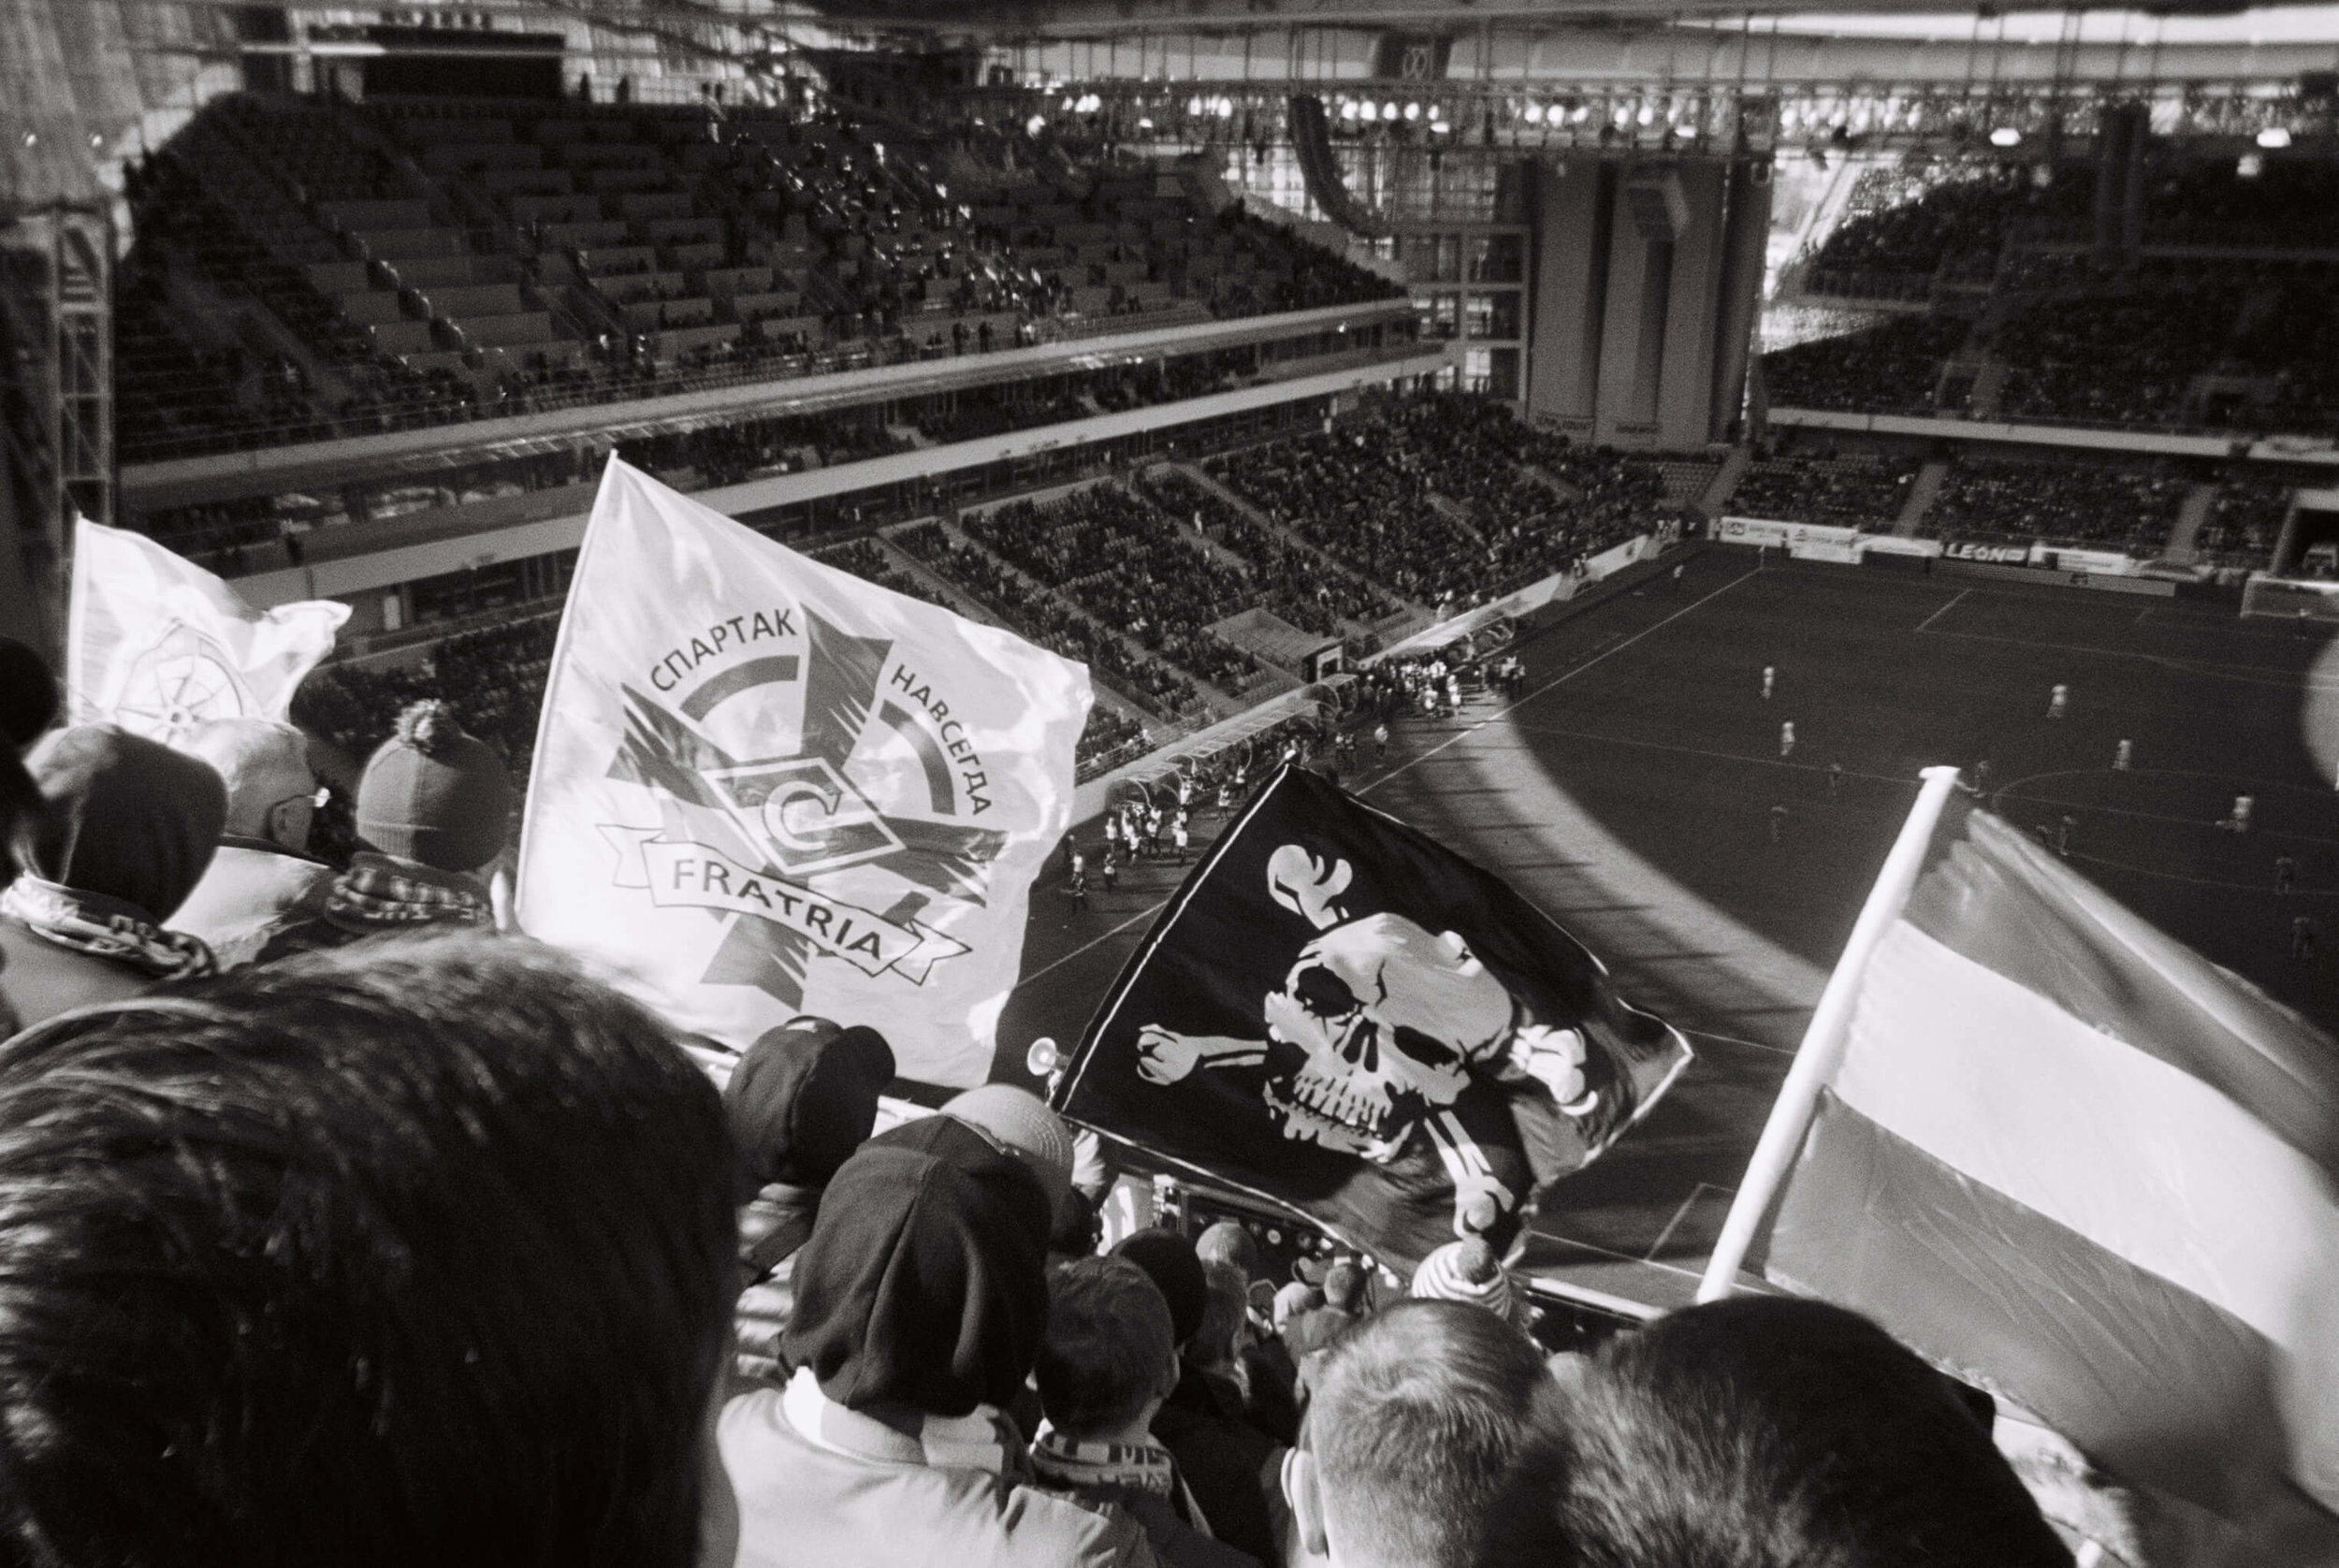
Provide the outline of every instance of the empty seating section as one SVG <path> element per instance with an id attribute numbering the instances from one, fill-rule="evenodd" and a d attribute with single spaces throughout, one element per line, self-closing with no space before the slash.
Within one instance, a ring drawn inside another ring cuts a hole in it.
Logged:
<path id="1" fill-rule="evenodd" d="M 1925 517 L 1925 532 L 1947 538 L 2028 544 L 2038 542 L 2097 547 L 2146 558 L 2158 555 L 2166 544 L 2189 485 L 2184 479 L 2154 471 L 1970 457 L 1954 465 Z"/>
<path id="2" fill-rule="evenodd" d="M 673 390 L 730 379 L 1010 347 L 1040 338 L 1393 297 L 1386 281 L 1237 211 L 1213 214 L 1185 176 L 1051 160 L 1045 173 L 1008 169 L 1000 155 L 887 144 L 843 118 L 661 107 L 387 98 L 365 106 L 234 94 L 207 108 L 133 182 L 138 233 L 162 265 L 192 268 L 225 297 L 254 299 L 274 312 L 312 355 L 311 405 L 281 439 L 313 439 L 318 423 L 347 433 Z M 155 425 L 138 433 L 175 442 L 189 432 Z"/>
<path id="3" fill-rule="evenodd" d="M 1881 530 L 1895 522 L 1907 502 L 1919 464 L 1869 457 L 1780 457 L 1756 460 L 1740 478 L 1727 501 L 1730 512 L 1743 516 Z"/>

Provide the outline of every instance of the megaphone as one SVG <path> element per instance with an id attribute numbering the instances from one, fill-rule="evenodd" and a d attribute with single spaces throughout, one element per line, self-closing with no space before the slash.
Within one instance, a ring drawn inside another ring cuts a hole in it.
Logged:
<path id="1" fill-rule="evenodd" d="M 1027 1050 L 1025 1060 L 1027 1070 L 1034 1077 L 1045 1079 L 1063 1065 L 1064 1058 L 1055 1041 L 1051 1037 L 1039 1037 L 1033 1041 Z"/>

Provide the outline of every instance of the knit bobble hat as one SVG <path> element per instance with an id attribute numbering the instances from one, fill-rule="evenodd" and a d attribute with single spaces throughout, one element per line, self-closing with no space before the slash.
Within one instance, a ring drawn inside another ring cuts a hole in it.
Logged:
<path id="1" fill-rule="evenodd" d="M 1455 1300 L 1479 1305 L 1507 1319 L 1513 1312 L 1510 1280 L 1489 1244 L 1482 1238 L 1475 1236 L 1436 1248 L 1423 1261 L 1413 1277 L 1410 1293 L 1414 1298 Z"/>
<path id="2" fill-rule="evenodd" d="M 356 794 L 356 827 L 364 843 L 383 853 L 448 872 L 473 873 L 494 859 L 505 844 L 512 792 L 502 762 L 487 746 L 463 731 L 446 704 L 433 700 L 413 704 L 400 715 L 394 735 L 376 749 L 365 767 Z"/>

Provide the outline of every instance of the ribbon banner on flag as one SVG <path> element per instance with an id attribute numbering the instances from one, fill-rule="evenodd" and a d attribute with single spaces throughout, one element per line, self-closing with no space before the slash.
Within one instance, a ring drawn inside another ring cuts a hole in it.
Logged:
<path id="1" fill-rule="evenodd" d="M 1704 1293 L 1722 1294 L 1747 1257 L 1774 1284 L 1867 1312 L 1940 1366 L 2031 1411 L 2121 1482 L 2240 1530 L 2299 1529 L 2314 1549 L 2261 1551 L 2229 1560 L 2339 1562 L 2339 1047 L 2303 1018 L 2150 926 L 2003 820 L 1950 796 L 1945 768 L 1921 799 L 1821 1005 L 1737 1199 Z"/>
<path id="2" fill-rule="evenodd" d="M 77 527 L 65 679 L 70 722 L 109 722 L 172 745 L 203 722 L 230 717 L 283 719 L 301 679 L 328 653 L 350 607 L 331 601 L 298 602 L 260 612 L 244 602 L 225 581 L 141 535 L 82 521 Z"/>
<path id="3" fill-rule="evenodd" d="M 1252 801 L 1175 896 L 1095 1017 L 1055 1097 L 1068 1115 L 1202 1175 L 1293 1208 L 1386 1260 L 1411 1263 L 1471 1228 L 1506 1243 L 1553 1183 L 1596 1157 L 1656 1103 L 1692 1057 L 1679 1032 L 1620 999 L 1599 960 L 1500 879 L 1304 769 L 1285 766 Z"/>
<path id="4" fill-rule="evenodd" d="M 593 955 L 677 1026 L 738 1049 L 799 1013 L 871 1025 L 888 1037 L 905 1076 L 939 1084 L 975 1084 L 989 1074 L 995 1025 L 1019 967 L 1029 884 L 1069 820 L 1074 748 L 1092 700 L 1085 670 L 1005 632 L 890 591 L 801 556 L 612 460 L 596 499 L 548 680 L 519 868 L 519 922 L 532 936 Z"/>

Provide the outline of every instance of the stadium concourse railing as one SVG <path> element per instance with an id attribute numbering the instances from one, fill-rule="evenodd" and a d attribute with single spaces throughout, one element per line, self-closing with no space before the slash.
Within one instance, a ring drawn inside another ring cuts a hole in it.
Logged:
<path id="1" fill-rule="evenodd" d="M 1776 405 L 1767 411 L 1766 420 L 1777 426 L 1861 433 L 2184 457 L 2328 464 L 2339 468 L 2339 435 L 2206 430 L 2197 427 L 2154 427 L 2029 416 L 2018 421 L 1987 421 L 1939 415 L 1875 414 Z"/>
<path id="2" fill-rule="evenodd" d="M 1092 446 L 1130 435 L 1174 431 L 1176 428 L 1434 373 L 1450 362 L 1441 350 L 1418 347 L 1363 364 L 1112 414 L 764 478 L 701 492 L 695 499 L 727 515 L 752 514 L 948 474 L 953 472 Z M 587 517 L 582 510 L 496 530 L 406 543 L 327 559 L 312 548 L 302 564 L 238 577 L 237 590 L 259 608 L 317 597 L 349 597 L 441 574 L 574 549 L 581 543 Z"/>
<path id="3" fill-rule="evenodd" d="M 1063 327 L 1039 342 L 972 352 L 883 357 L 865 347 L 778 357 L 647 381 L 613 381 L 528 395 L 523 406 L 475 404 L 466 417 L 400 419 L 395 411 L 284 427 L 295 438 L 284 441 L 170 443 L 171 451 L 141 450 L 123 465 L 123 485 L 132 495 L 218 479 L 443 452 L 455 431 L 467 445 L 580 435 L 603 428 L 722 414 L 771 416 L 935 390 L 922 385 L 943 365 L 964 368 L 952 380 L 976 385 L 1174 353 L 1195 353 L 1293 336 L 1413 320 L 1411 301 L 1398 298 L 1224 320 L 1146 325 L 1138 317 L 1106 317 Z"/>

